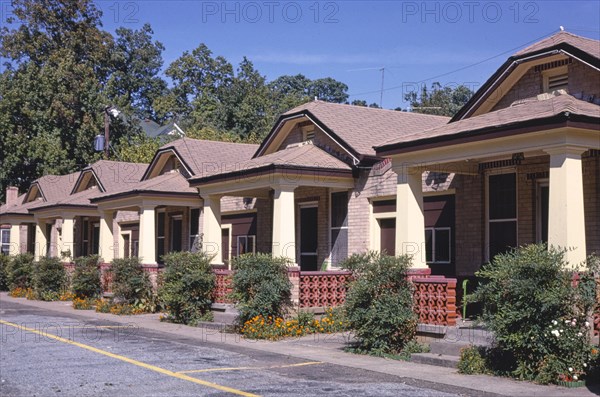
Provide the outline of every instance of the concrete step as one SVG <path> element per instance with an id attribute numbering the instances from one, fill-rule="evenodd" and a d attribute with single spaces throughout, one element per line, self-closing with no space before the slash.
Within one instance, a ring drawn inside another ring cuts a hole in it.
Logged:
<path id="1" fill-rule="evenodd" d="M 223 324 L 230 325 L 234 323 L 238 315 L 237 313 L 213 311 L 213 322 L 215 323 L 219 323 Z"/>
<path id="2" fill-rule="evenodd" d="M 458 356 L 447 355 L 430 353 L 416 353 L 411 355 L 410 361 L 416 363 L 452 368 L 457 368 L 458 364 L 459 358 Z"/>
<path id="3" fill-rule="evenodd" d="M 460 350 L 471 345 L 470 343 L 460 342 L 456 342 L 441 340 L 439 341 L 432 341 L 428 342 L 430 349 L 430 353 L 438 355 L 453 356 L 460 356 Z"/>

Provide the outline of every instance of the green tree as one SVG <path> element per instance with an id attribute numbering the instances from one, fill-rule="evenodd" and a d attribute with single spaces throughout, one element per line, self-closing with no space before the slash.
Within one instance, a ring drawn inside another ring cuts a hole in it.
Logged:
<path id="1" fill-rule="evenodd" d="M 166 93 L 167 83 L 158 75 L 163 64 L 162 53 L 164 49 L 163 44 L 157 41 L 152 41 L 153 30 L 149 24 L 145 24 L 140 30 L 132 30 L 121 27 L 116 30 L 117 35 L 114 50 L 111 55 L 111 60 L 113 69 L 106 86 L 106 94 L 119 109 L 131 117 L 157 119 L 153 105 L 156 100 Z"/>
<path id="2" fill-rule="evenodd" d="M 112 46 L 112 36 L 99 28 L 101 13 L 91 0 L 52 0 L 41 2 L 30 0 L 14 0 L 13 5 L 14 16 L 0 31 L 0 55 L 7 60 L 4 71 L 0 76 L 0 128 L 3 132 L 0 136 L 0 181 L 0 200 L 8 183 L 25 189 L 32 180 L 46 173 L 67 173 L 98 158 L 92 147 L 93 137 L 102 129 L 102 109 L 107 100 L 102 89 L 110 73 L 110 54 Z"/>
<path id="3" fill-rule="evenodd" d="M 464 85 L 460 85 L 455 88 L 448 86 L 442 87 L 439 82 L 434 82 L 429 89 L 423 84 L 420 94 L 414 91 L 406 94 L 404 99 L 410 103 L 413 112 L 427 114 L 448 116 L 451 117 L 459 111 L 473 95 L 473 91 Z"/>

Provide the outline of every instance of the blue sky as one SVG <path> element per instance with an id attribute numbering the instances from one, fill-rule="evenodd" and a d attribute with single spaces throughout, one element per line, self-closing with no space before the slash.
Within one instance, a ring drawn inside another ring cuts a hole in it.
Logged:
<path id="1" fill-rule="evenodd" d="M 119 26 L 137 28 L 147 21 L 155 30 L 155 38 L 165 45 L 165 67 L 185 50 L 191 50 L 203 42 L 217 55 L 222 55 L 235 65 L 246 55 L 270 81 L 280 75 L 301 73 L 311 78 L 332 77 L 348 84 L 351 98 L 376 102 L 380 101 L 381 73 L 378 68 L 385 67 L 383 106 L 389 108 L 406 105 L 403 101 L 403 92 L 412 89 L 424 80 L 466 67 L 508 51 L 508 53 L 467 69 L 426 81 L 439 81 L 443 84 L 466 84 L 473 88 L 480 86 L 516 48 L 558 30 L 562 24 L 568 32 L 600 39 L 600 2 L 594 1 L 310 1 L 263 0 L 253 1 L 143 0 L 132 1 L 97 0 L 97 4 L 104 12 L 103 20 L 105 29 L 113 31 Z"/>

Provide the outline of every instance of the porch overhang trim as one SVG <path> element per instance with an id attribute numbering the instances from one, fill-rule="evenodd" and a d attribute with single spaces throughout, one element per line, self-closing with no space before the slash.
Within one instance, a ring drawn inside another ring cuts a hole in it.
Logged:
<path id="1" fill-rule="evenodd" d="M 96 203 L 102 203 L 118 199 L 133 197 L 149 197 L 172 198 L 196 198 L 199 196 L 193 192 L 171 192 L 157 191 L 145 190 L 141 191 L 133 189 L 135 190 L 116 193 L 109 195 L 94 198 L 89 201 Z"/>
<path id="2" fill-rule="evenodd" d="M 455 145 L 523 134 L 533 132 L 567 127 L 582 128 L 600 131 L 599 118 L 582 115 L 570 114 L 561 113 L 561 114 L 546 118 L 529 120 L 515 123 L 511 123 L 499 126 L 493 126 L 460 132 L 455 134 L 435 136 L 430 138 L 424 138 L 412 141 L 395 143 L 374 148 L 380 156 L 385 157 L 422 150 L 435 148 L 443 146 Z"/>
<path id="3" fill-rule="evenodd" d="M 239 180 L 243 178 L 256 177 L 281 173 L 288 175 L 304 175 L 324 177 L 348 177 L 353 178 L 351 169 L 344 170 L 342 169 L 330 169 L 314 167 L 269 164 L 265 166 L 248 169 L 244 169 L 222 174 L 213 175 L 204 177 L 189 179 L 190 187 L 200 187 L 204 184 L 219 182 L 228 182 L 234 180 Z"/>

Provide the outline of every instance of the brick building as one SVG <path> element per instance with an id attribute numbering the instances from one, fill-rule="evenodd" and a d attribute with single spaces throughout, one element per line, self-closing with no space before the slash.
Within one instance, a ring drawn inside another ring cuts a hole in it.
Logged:
<path id="1" fill-rule="evenodd" d="M 541 241 L 573 249 L 566 254 L 573 265 L 593 252 L 600 253 L 600 42 L 561 32 L 531 46 L 510 57 L 453 118 L 320 102 L 309 102 L 283 114 L 260 146 L 206 141 L 183 138 L 162 146 L 148 165 L 101 161 L 68 176 L 46 176 L 34 182 L 26 193 L 19 196 L 13 187 L 8 189 L 7 203 L 0 208 L 4 252 L 33 251 L 37 256 L 52 255 L 67 258 L 97 252 L 107 262 L 116 257 L 140 256 L 146 267 L 158 267 L 164 252 L 202 248 L 213 255 L 214 265 L 227 266 L 232 257 L 247 252 L 267 252 L 287 257 L 303 271 L 333 270 L 347 255 L 371 249 L 413 255 L 414 272 L 452 277 L 469 277 L 493 255 L 514 246 Z"/>

